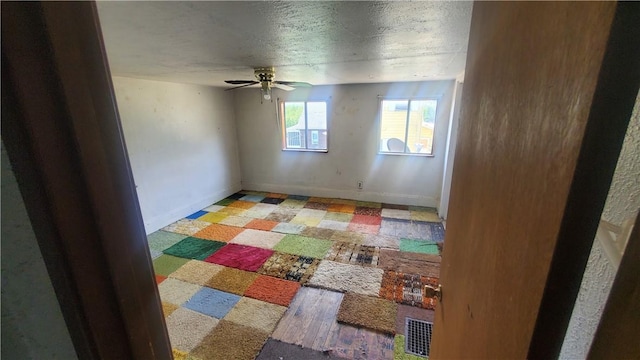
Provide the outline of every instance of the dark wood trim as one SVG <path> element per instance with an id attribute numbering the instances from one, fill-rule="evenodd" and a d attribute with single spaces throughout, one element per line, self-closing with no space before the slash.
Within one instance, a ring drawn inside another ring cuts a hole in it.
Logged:
<path id="1" fill-rule="evenodd" d="M 2 136 L 51 278 L 79 358 L 128 359 L 168 359 L 172 356 L 149 251 L 117 110 L 95 5 L 91 2 L 40 3 L 32 2 L 2 2 Z"/>
<path id="2" fill-rule="evenodd" d="M 529 359 L 549 359 L 558 357 L 578 292 L 619 155 L 640 84 L 640 26 L 640 3 L 620 2 L 617 6 L 589 115 L 581 148 L 546 284 L 528 354 Z"/>
<path id="3" fill-rule="evenodd" d="M 597 331 L 587 359 L 640 359 L 640 343 L 638 339 L 638 325 L 640 321 L 640 260 L 640 216 L 637 216 L 632 233 L 624 253 Z"/>

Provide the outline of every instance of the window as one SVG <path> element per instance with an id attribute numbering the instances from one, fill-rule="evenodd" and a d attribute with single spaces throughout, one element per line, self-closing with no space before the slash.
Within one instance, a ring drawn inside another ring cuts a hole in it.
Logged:
<path id="1" fill-rule="evenodd" d="M 328 128 L 327 123 L 327 103 L 323 101 L 293 102 L 286 101 L 280 103 L 280 109 L 283 139 L 283 150 L 327 151 Z"/>
<path id="2" fill-rule="evenodd" d="M 433 155 L 433 145 L 434 129 L 437 105 L 437 100 L 433 99 L 419 100 L 408 100 L 382 100 L 380 110 L 380 145 L 379 149 L 380 153 L 427 155 Z"/>

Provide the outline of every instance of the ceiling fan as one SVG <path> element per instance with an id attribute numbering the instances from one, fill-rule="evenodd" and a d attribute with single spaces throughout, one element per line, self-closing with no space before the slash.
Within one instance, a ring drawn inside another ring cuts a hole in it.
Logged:
<path id="1" fill-rule="evenodd" d="M 293 90 L 297 87 L 311 87 L 312 85 L 306 82 L 288 81 L 275 81 L 275 69 L 272 67 L 259 67 L 254 69 L 254 73 L 256 80 L 225 80 L 226 83 L 239 86 L 227 89 L 225 90 L 227 91 L 250 86 L 260 84 L 262 97 L 266 100 L 271 100 L 271 88 L 278 88 L 287 91 Z"/>

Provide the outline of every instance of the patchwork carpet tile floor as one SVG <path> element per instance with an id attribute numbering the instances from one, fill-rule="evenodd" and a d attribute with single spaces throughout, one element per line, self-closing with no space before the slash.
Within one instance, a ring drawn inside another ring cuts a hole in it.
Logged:
<path id="1" fill-rule="evenodd" d="M 444 239 L 444 229 L 434 208 L 250 191 L 241 191 L 173 223 L 148 236 L 148 242 L 173 352 L 176 359 L 266 359 L 281 353 L 299 358 L 414 359 L 404 352 L 400 328 L 405 316 L 431 319 L 436 300 L 422 297 L 422 287 L 426 284 L 437 285 L 440 263 L 439 253 Z"/>

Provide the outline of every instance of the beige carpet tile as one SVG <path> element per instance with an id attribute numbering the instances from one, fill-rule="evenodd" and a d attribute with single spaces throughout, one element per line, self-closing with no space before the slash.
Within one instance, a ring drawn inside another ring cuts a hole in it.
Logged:
<path id="1" fill-rule="evenodd" d="M 399 249 L 400 239 L 395 237 L 380 235 L 370 234 L 366 234 L 362 242 L 363 245 L 381 247 L 379 248 Z"/>
<path id="2" fill-rule="evenodd" d="M 378 296 L 383 275 L 383 269 L 341 263 L 327 260 L 322 260 L 316 271 L 307 284 L 311 286 L 339 291 L 352 292 L 364 295 Z"/>
<path id="3" fill-rule="evenodd" d="M 246 229 L 241 233 L 236 236 L 230 243 L 246 245 L 267 249 L 272 249 L 278 242 L 284 238 L 285 234 L 266 231 L 256 230 L 250 229 Z"/>
<path id="4" fill-rule="evenodd" d="M 176 279 L 169 278 L 158 285 L 159 294 L 160 292 L 161 301 L 171 303 L 177 305 L 181 305 L 194 295 L 201 287 L 200 285 L 193 284 Z"/>
<path id="5" fill-rule="evenodd" d="M 259 203 L 250 209 L 245 212 L 242 216 L 259 219 L 263 219 L 275 210 L 279 206 L 271 204 Z"/>
<path id="6" fill-rule="evenodd" d="M 337 316 L 337 321 L 347 324 L 367 328 L 389 334 L 395 334 L 395 325 L 398 305 L 395 302 L 371 296 L 367 296 L 353 293 L 346 293 L 343 298 Z"/>
<path id="7" fill-rule="evenodd" d="M 161 230 L 186 235 L 193 235 L 206 227 L 211 225 L 211 223 L 204 221 L 185 219 L 181 219 L 176 222 L 165 227 Z"/>
<path id="8" fill-rule="evenodd" d="M 179 306 L 171 303 L 162 301 L 162 307 L 163 313 L 165 318 L 172 314 Z"/>
<path id="9" fill-rule="evenodd" d="M 336 231 L 329 240 L 336 242 L 347 242 L 351 243 L 360 244 L 362 243 L 364 239 L 364 235 L 359 233 L 346 231 Z"/>
<path id="10" fill-rule="evenodd" d="M 320 239 L 329 240 L 334 233 L 335 231 L 331 229 L 322 228 L 318 227 L 306 227 L 301 233 L 301 235 L 314 238 Z"/>
<path id="11" fill-rule="evenodd" d="M 174 311 L 171 315 L 166 318 L 166 323 L 172 348 L 187 352 L 187 353 L 193 350 L 207 334 L 211 332 L 218 323 L 219 320 L 191 310 L 186 308 L 180 307 Z"/>
<path id="12" fill-rule="evenodd" d="M 381 213 L 382 217 L 398 219 L 402 219 L 409 220 L 411 219 L 411 216 L 410 211 L 406 210 L 391 209 L 387 208 L 383 208 Z"/>
<path id="13" fill-rule="evenodd" d="M 287 194 L 275 193 L 268 193 L 266 197 L 282 199 L 286 199 L 288 196 Z"/>
<path id="14" fill-rule="evenodd" d="M 297 215 L 300 216 L 305 217 L 323 219 L 327 212 L 323 210 L 312 209 L 304 208 L 299 211 Z"/>
<path id="15" fill-rule="evenodd" d="M 219 223 L 227 217 L 229 216 L 229 215 L 225 213 L 216 212 L 212 212 L 204 215 L 198 218 L 197 220 L 201 221 L 205 221 L 211 223 Z"/>
<path id="16" fill-rule="evenodd" d="M 442 221 L 438 215 L 437 213 L 424 211 L 410 211 L 410 216 L 411 220 L 416 221 L 436 222 L 440 222 Z"/>
<path id="17" fill-rule="evenodd" d="M 206 286 L 216 289 L 238 295 L 243 295 L 246 290 L 255 280 L 258 276 L 258 274 L 237 269 L 225 267 L 224 269 L 219 272 L 207 282 Z"/>
<path id="18" fill-rule="evenodd" d="M 380 225 L 373 225 L 363 224 L 353 223 L 349 223 L 347 230 L 351 232 L 355 232 L 363 234 L 374 234 L 372 235 L 378 234 L 380 227 Z"/>
<path id="19" fill-rule="evenodd" d="M 293 214 L 286 214 L 274 211 L 274 212 L 265 217 L 265 220 L 272 221 L 280 223 L 281 222 L 285 223 L 290 221 L 297 215 Z"/>
<path id="20" fill-rule="evenodd" d="M 327 220 L 325 219 L 321 221 L 316 225 L 319 228 L 335 230 L 344 231 L 346 231 L 349 225 L 349 223 L 331 220 Z"/>
<path id="21" fill-rule="evenodd" d="M 287 199 L 286 200 L 282 202 L 279 206 L 283 208 L 296 209 L 302 209 L 306 203 L 306 201 L 301 200 Z"/>
<path id="22" fill-rule="evenodd" d="M 267 333 L 272 332 L 282 316 L 287 309 L 287 307 L 274 304 L 246 297 L 243 297 L 223 319 L 241 325 L 247 326 Z"/>
<path id="23" fill-rule="evenodd" d="M 209 360 L 253 360 L 257 355 L 269 336 L 269 333 L 260 331 L 248 326 L 243 326 L 227 320 L 221 320 L 218 325 L 211 331 L 191 353 L 190 355 L 197 358 Z"/>
<path id="24" fill-rule="evenodd" d="M 194 284 L 201 285 L 205 285 L 210 279 L 224 268 L 223 266 L 197 260 L 191 260 L 170 275 L 169 277 Z"/>
<path id="25" fill-rule="evenodd" d="M 337 212 L 327 212 L 327 213 L 324 218 L 324 220 L 329 220 L 343 222 L 347 223 L 351 222 L 352 219 L 354 215 L 352 214 Z"/>
<path id="26" fill-rule="evenodd" d="M 318 224 L 323 220 L 320 218 L 308 217 L 297 215 L 289 222 L 292 224 L 299 224 L 304 225 L 309 227 L 313 227 L 318 226 Z"/>
<path id="27" fill-rule="evenodd" d="M 253 218 L 241 216 L 229 215 L 221 221 L 220 220 L 219 224 L 224 225 L 238 227 L 242 228 L 243 227 L 249 223 L 254 220 Z"/>
<path id="28" fill-rule="evenodd" d="M 282 223 L 277 224 L 272 230 L 274 232 L 282 233 L 287 234 L 300 234 L 306 227 L 306 226 L 302 224 Z"/>
<path id="29" fill-rule="evenodd" d="M 212 205 L 203 209 L 204 211 L 213 212 L 217 212 L 225 208 L 224 206 L 216 205 Z"/>

